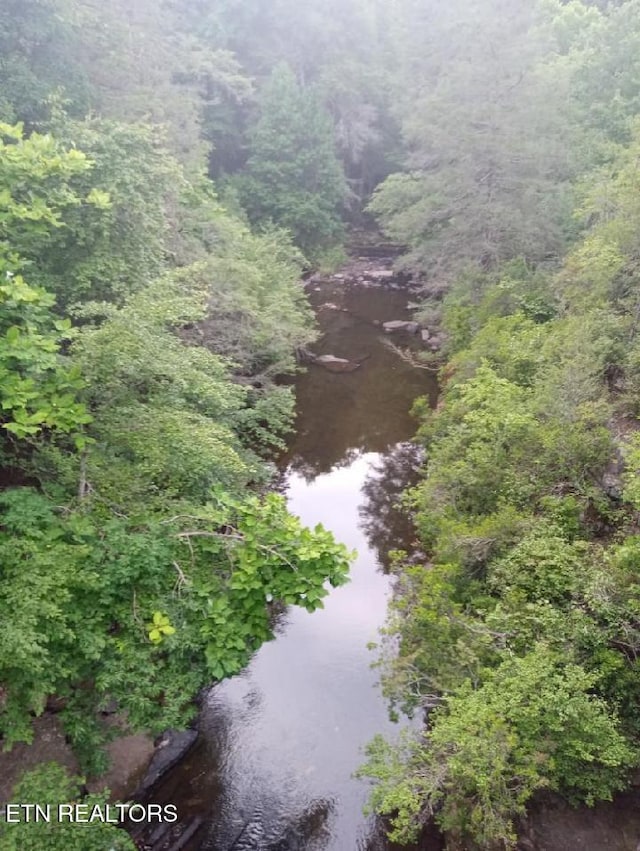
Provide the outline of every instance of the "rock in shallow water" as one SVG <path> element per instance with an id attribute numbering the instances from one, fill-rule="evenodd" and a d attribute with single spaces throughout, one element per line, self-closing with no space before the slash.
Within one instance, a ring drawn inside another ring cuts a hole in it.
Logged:
<path id="1" fill-rule="evenodd" d="M 194 745 L 198 737 L 198 732 L 194 730 L 176 731 L 171 730 L 165 733 L 153 757 L 136 795 L 140 795 L 150 792 L 160 779 L 183 758 Z"/>
<path id="2" fill-rule="evenodd" d="M 383 323 L 383 328 L 386 333 L 403 332 L 412 333 L 417 333 L 419 329 L 419 323 L 413 321 L 403 320 L 392 320 Z"/>
<path id="3" fill-rule="evenodd" d="M 326 369 L 333 372 L 352 372 L 360 366 L 360 362 L 355 362 L 329 354 L 325 355 L 320 355 L 315 358 L 315 363 L 321 365 Z"/>

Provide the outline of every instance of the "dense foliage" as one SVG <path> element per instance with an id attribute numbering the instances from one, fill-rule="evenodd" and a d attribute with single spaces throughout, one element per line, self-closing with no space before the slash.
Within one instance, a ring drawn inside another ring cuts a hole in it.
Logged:
<path id="1" fill-rule="evenodd" d="M 256 222 L 272 220 L 289 229 L 300 246 L 308 251 L 315 247 L 330 247 L 340 232 L 340 209 L 346 194 L 343 173 L 335 152 L 332 125 L 317 92 L 301 89 L 292 71 L 283 64 L 275 68 L 262 93 L 260 105 L 261 115 L 251 135 L 248 160 L 242 177 L 237 181 L 241 200 L 250 217 Z"/>
<path id="2" fill-rule="evenodd" d="M 447 3 L 418 0 L 137 1 L 7 0 L 0 10 L 0 509 L 0 735 L 5 745 L 30 738 L 32 717 L 56 696 L 66 733 L 88 771 L 101 768 L 102 708 L 115 700 L 132 727 L 154 730 L 185 723 L 199 687 L 239 670 L 270 633 L 270 609 L 280 601 L 317 609 L 329 584 L 345 581 L 348 555 L 322 529 L 304 530 L 276 496 L 263 496 L 272 470 L 266 461 L 282 444 L 294 412 L 291 391 L 275 383 L 315 334 L 299 281 L 304 266 L 336 253 L 345 218 L 360 221 L 362 204 L 406 251 L 401 263 L 425 281 L 418 317 L 447 333 L 439 410 L 416 404 L 427 459 L 422 482 L 405 497 L 416 518 L 422 564 L 400 562 L 380 670 L 393 708 L 426 712 L 425 729 L 395 745 L 376 740 L 364 772 L 377 780 L 371 804 L 392 818 L 395 838 L 410 839 L 430 817 L 445 827 L 451 847 L 511 848 L 530 798 L 544 789 L 587 804 L 615 793 L 640 761 L 638 533 L 640 442 L 636 436 L 640 382 L 639 299 L 640 0 L 457 0 Z M 29 781 L 73 795 L 66 779 L 53 774 Z M 40 842 L 15 833 L 0 836 L 6 849 Z M 52 848 L 85 840 L 63 835 Z"/>
<path id="3" fill-rule="evenodd" d="M 417 84 L 404 87 L 405 135 L 410 148 L 406 171 L 385 181 L 371 203 L 391 233 L 411 247 L 406 263 L 425 270 L 427 281 L 423 318 L 440 323 L 449 335 L 441 401 L 435 413 L 419 402 L 420 438 L 428 451 L 423 480 L 406 498 L 415 515 L 426 564 L 399 567 L 381 664 L 383 684 L 393 706 L 426 713 L 426 728 L 393 744 L 375 740 L 363 773 L 376 779 L 372 807 L 393 817 L 393 837 L 407 841 L 432 817 L 446 830 L 450 847 L 512 848 L 531 796 L 546 789 L 587 805 L 623 789 L 640 758 L 637 706 L 640 695 L 638 660 L 637 416 L 637 258 L 638 208 L 637 57 L 626 52 L 638 37 L 636 0 L 597 9 L 580 2 L 523 4 L 486 2 L 429 9 L 410 26 L 416 48 L 427 40 L 433 49 L 407 55 Z M 453 31 L 463 9 L 478 16 L 478 28 Z M 497 37 L 497 27 L 507 26 L 514 38 Z M 454 121 L 461 130 L 451 144 Z"/>
<path id="4" fill-rule="evenodd" d="M 273 472 L 268 460 L 292 425 L 292 390 L 275 385 L 275 377 L 296 370 L 295 352 L 314 338 L 312 316 L 299 281 L 304 259 L 289 233 L 270 224 L 254 234 L 241 215 L 227 212 L 204 171 L 204 116 L 225 98 L 247 99 L 252 86 L 231 55 L 197 40 L 167 7 L 138 3 L 129 18 L 127 3 L 96 9 L 91 4 L 47 0 L 3 7 L 0 23 L 3 68 L 8 68 L 0 108 L 0 250 L 0 456 L 2 471 L 0 542 L 2 632 L 0 640 L 0 738 L 5 748 L 32 737 L 32 722 L 54 698 L 65 733 L 88 773 L 104 768 L 103 742 L 111 733 L 100 712 L 113 703 L 130 728 L 155 732 L 186 724 L 194 712 L 193 699 L 203 686 L 241 670 L 258 646 L 271 637 L 273 606 L 296 603 L 311 611 L 321 606 L 328 586 L 346 582 L 349 555 L 320 527 L 310 531 L 288 514 L 282 497 L 263 494 Z M 331 122 L 318 114 L 336 194 L 344 180 L 333 150 Z M 27 847 L 22 832 L 9 832 L 2 847 Z M 158 41 L 141 58 L 140 45 L 155 33 Z M 31 844 L 55 841 L 29 834 Z M 177 46 L 192 46 L 188 61 Z"/>
<path id="5" fill-rule="evenodd" d="M 9 826 L 0 824 L 0 850 L 5 851 L 102 851 L 108 847 L 112 851 L 134 851 L 135 847 L 128 835 L 113 824 L 103 823 L 98 817 L 88 823 L 60 821 L 52 817 L 50 822 L 24 822 Z M 79 778 L 72 777 L 61 767 L 55 764 L 45 764 L 25 774 L 15 790 L 16 800 L 38 806 L 45 812 L 48 806 L 54 813 L 58 805 L 78 804 L 88 809 L 82 811 L 82 818 L 90 819 L 97 807 L 104 814 L 109 794 L 85 796 L 81 795 Z"/>

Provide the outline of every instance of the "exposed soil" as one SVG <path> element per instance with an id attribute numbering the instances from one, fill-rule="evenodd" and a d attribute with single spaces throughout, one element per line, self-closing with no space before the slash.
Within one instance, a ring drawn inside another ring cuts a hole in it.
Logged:
<path id="1" fill-rule="evenodd" d="M 640 790 L 635 789 L 629 792 L 617 795 L 612 802 L 600 803 L 591 808 L 584 806 L 574 809 L 560 799 L 552 799 L 533 805 L 530 815 L 530 830 L 519 846 L 520 851 L 638 851 L 640 847 Z"/>
<path id="2" fill-rule="evenodd" d="M 14 787 L 22 774 L 44 763 L 57 762 L 75 774 L 79 773 L 79 766 L 71 747 L 66 741 L 59 718 L 54 713 L 46 713 L 33 721 L 34 738 L 31 744 L 18 743 L 10 752 L 0 752 L 0 804 L 11 801 Z M 112 765 L 104 775 L 90 780 L 87 785 L 90 791 L 95 792 L 108 788 L 111 793 L 111 800 L 126 800 L 135 790 L 154 752 L 153 739 L 144 735 L 122 735 L 108 744 L 107 751 Z M 115 719 L 107 723 L 118 723 Z"/>
<path id="3" fill-rule="evenodd" d="M 0 752 L 0 804 L 11 801 L 13 788 L 22 774 L 42 763 L 58 762 L 75 774 L 78 770 L 78 765 L 71 749 L 67 743 L 58 720 L 53 714 L 48 713 L 34 720 L 33 726 L 34 734 L 33 743 L 28 745 L 20 743 L 14 746 L 10 752 Z"/>

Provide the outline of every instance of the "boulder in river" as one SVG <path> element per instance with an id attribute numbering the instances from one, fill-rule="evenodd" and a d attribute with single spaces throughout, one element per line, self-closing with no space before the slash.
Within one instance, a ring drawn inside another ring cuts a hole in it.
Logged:
<path id="1" fill-rule="evenodd" d="M 421 340 L 424 345 L 428 344 L 430 339 L 431 335 L 430 331 L 426 329 L 422 329 L 420 333 L 421 336 Z"/>
<path id="2" fill-rule="evenodd" d="M 428 345 L 431 350 L 435 352 L 440 350 L 443 346 L 446 341 L 446 335 L 443 333 L 436 333 L 435 335 L 431 336 L 429 340 Z"/>
<path id="3" fill-rule="evenodd" d="M 362 363 L 359 361 L 352 361 L 329 354 L 320 355 L 315 358 L 315 362 L 331 372 L 351 372 L 358 368 Z"/>
<path id="4" fill-rule="evenodd" d="M 370 279 L 375 280 L 388 280 L 393 278 L 395 273 L 391 270 L 367 270 L 364 272 L 364 276 Z"/>
<path id="5" fill-rule="evenodd" d="M 417 333 L 420 327 L 418 323 L 414 321 L 402 320 L 393 320 L 384 322 L 382 327 L 386 333 L 405 332 L 414 334 Z"/>
<path id="6" fill-rule="evenodd" d="M 337 357 L 333 355 L 329 354 L 320 355 L 315 357 L 315 362 L 322 365 L 331 364 L 346 364 L 350 362 L 346 359 Z"/>
<path id="7" fill-rule="evenodd" d="M 136 796 L 148 794 L 165 774 L 179 762 L 192 748 L 198 737 L 197 731 L 193 730 L 176 731 L 170 730 L 165 733 L 157 747 L 146 773 L 138 790 Z"/>

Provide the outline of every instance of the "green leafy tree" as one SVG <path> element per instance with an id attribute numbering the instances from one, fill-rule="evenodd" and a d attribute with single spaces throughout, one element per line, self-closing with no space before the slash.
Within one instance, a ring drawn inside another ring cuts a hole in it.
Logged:
<path id="1" fill-rule="evenodd" d="M 243 292 L 223 291 L 215 317 L 210 317 L 210 300 L 216 296 L 218 279 L 233 283 L 233 278 L 224 278 L 208 265 L 200 265 L 167 275 L 126 301 L 124 307 L 107 309 L 107 320 L 81 330 L 71 352 L 87 383 L 87 401 L 95 420 L 89 431 L 92 441 L 83 458 L 83 481 L 101 497 L 121 506 L 178 497 L 204 500 L 215 483 L 236 491 L 265 475 L 257 453 L 278 446 L 293 417 L 293 398 L 287 389 L 265 386 L 260 389 L 234 382 L 231 364 L 211 349 L 218 348 L 228 355 L 237 353 L 215 332 L 218 320 L 224 328 L 226 307 L 232 314 L 232 322 L 243 322 L 243 336 L 232 330 L 233 340 L 244 344 L 237 352 L 248 360 L 246 371 L 251 374 L 253 357 L 262 356 L 258 364 L 269 364 L 272 347 L 278 347 L 273 354 L 286 354 L 287 362 L 275 360 L 274 370 L 281 372 L 290 366 L 287 339 L 267 338 L 264 332 L 279 326 L 286 302 L 281 299 L 278 317 L 272 298 L 284 295 L 284 280 L 262 300 L 257 286 L 262 273 L 258 265 L 239 260 L 221 261 L 221 269 L 244 270 L 253 286 L 242 303 Z M 58 480 L 71 482 L 79 476 L 75 459 L 42 450 L 41 464 L 59 464 Z M 258 320 L 258 300 L 274 307 L 263 310 Z M 194 334 L 193 328 L 200 323 L 203 329 Z M 201 345 L 211 338 L 211 347 Z M 291 304 L 292 321 L 296 312 Z"/>
<path id="2" fill-rule="evenodd" d="M 461 275 L 440 306 L 440 315 L 450 333 L 452 358 L 443 371 L 444 387 L 437 412 L 416 405 L 427 453 L 423 482 L 409 495 L 416 512 L 421 543 L 434 565 L 405 568 L 397 584 L 382 656 L 382 683 L 394 707 L 430 709 L 427 728 L 419 739 L 396 746 L 376 742 L 366 771 L 378 781 L 372 797 L 375 810 L 394 816 L 395 836 L 406 840 L 427 818 L 436 818 L 454 841 L 495 849 L 515 846 L 519 818 L 540 790 L 551 790 L 574 802 L 606 799 L 628 782 L 628 769 L 638 760 L 638 593 L 635 512 L 638 503 L 636 426 L 627 416 L 637 379 L 637 141 L 632 127 L 626 148 L 613 152 L 578 187 L 580 202 L 576 215 L 586 230 L 556 270 L 514 261 L 495 270 Z M 563 29 L 567 56 L 600 35 L 601 17 L 565 3 L 552 25 Z M 620 476 L 622 455 L 627 467 Z"/>
<path id="3" fill-rule="evenodd" d="M 326 584 L 346 582 L 348 555 L 324 529 L 306 530 L 288 513 L 282 498 L 250 496 L 247 487 L 268 481 L 269 471 L 258 455 L 280 444 L 294 412 L 291 391 L 272 386 L 275 375 L 295 369 L 294 349 L 313 337 L 310 312 L 298 283 L 302 258 L 282 231 L 268 230 L 259 237 L 224 211 L 203 178 L 186 179 L 184 170 L 154 142 L 150 129 L 100 122 L 69 123 L 57 116 L 57 138 L 3 125 L 0 153 L 0 357 L 2 425 L 20 474 L 38 486 L 6 488 L 0 496 L 3 519 L 0 535 L 3 629 L 0 639 L 0 734 L 6 746 L 30 739 L 33 716 L 42 713 L 51 694 L 62 699 L 64 729 L 84 767 L 93 773 L 105 767 L 102 746 L 109 732 L 100 721 L 100 709 L 114 698 L 132 728 L 156 731 L 185 724 L 194 714 L 193 696 L 208 683 L 240 671 L 257 648 L 271 637 L 271 604 L 301 605 L 311 612 L 322 605 Z M 81 329 L 58 316 L 73 301 Z M 56 433 L 69 433 L 73 440 L 52 440 Z M 257 386 L 236 380 L 254 375 Z M 73 146 L 74 141 L 90 150 L 90 157 Z"/>
<path id="4" fill-rule="evenodd" d="M 75 151 L 81 150 L 91 168 L 77 172 L 68 180 L 68 191 L 81 198 L 91 198 L 92 204 L 67 206 L 58 224 L 24 256 L 31 264 L 34 280 L 56 294 L 60 310 L 82 300 L 100 300 L 120 302 L 129 294 L 139 290 L 158 276 L 172 261 L 171 255 L 177 240 L 178 223 L 172 218 L 180 207 L 182 194 L 186 188 L 186 180 L 179 165 L 163 146 L 163 135 L 161 129 L 93 119 L 81 122 L 64 122 L 55 130 L 58 144 Z"/>
<path id="5" fill-rule="evenodd" d="M 78 444 L 82 446 L 83 440 L 80 431 L 92 418 L 79 398 L 79 392 L 85 386 L 79 372 L 61 354 L 62 344 L 70 337 L 70 321 L 56 319 L 52 311 L 54 298 L 43 290 L 30 287 L 20 275 L 15 275 L 5 268 L 5 279 L 0 284 L 0 423 L 5 432 L 20 438 L 37 435 L 44 429 L 75 433 Z M 0 275 L 3 265 L 0 260 Z"/>
<path id="6" fill-rule="evenodd" d="M 107 802 L 107 794 L 84 796 L 80 793 L 81 779 L 72 777 L 61 767 L 55 764 L 45 764 L 35 770 L 25 773 L 17 785 L 14 794 L 14 800 L 52 808 L 52 817 L 49 823 L 43 821 L 27 823 L 11 824 L 0 822 L 0 851 L 74 851 L 104 851 L 108 848 L 112 851 L 134 851 L 135 845 L 125 831 L 112 824 L 106 824 L 95 818 L 90 824 L 56 820 L 55 814 L 59 804 L 83 804 L 88 819 L 95 807 L 100 807 L 104 813 Z"/>
<path id="7" fill-rule="evenodd" d="M 542 644 L 521 658 L 504 661 L 479 689 L 466 684 L 435 712 L 430 730 L 421 737 L 403 743 L 398 750 L 378 739 L 369 749 L 370 760 L 362 772 L 380 780 L 372 799 L 378 812 L 395 815 L 391 837 L 402 842 L 415 839 L 420 827 L 434 816 L 441 827 L 453 837 L 471 840 L 484 848 L 516 848 L 516 819 L 524 814 L 526 804 L 534 791 L 542 789 L 561 790 L 576 800 L 592 801 L 610 796 L 625 784 L 625 774 L 637 761 L 637 754 L 620 732 L 618 720 L 603 701 L 590 694 L 596 678 L 577 665 L 567 664 Z"/>
<path id="8" fill-rule="evenodd" d="M 42 288 L 32 286 L 23 278 L 22 269 L 29 270 L 28 254 L 52 231 L 62 226 L 61 219 L 68 208 L 82 206 L 86 208 L 100 202 L 91 192 L 84 196 L 71 191 L 68 182 L 91 167 L 84 155 L 75 150 L 67 151 L 50 137 L 35 134 L 25 140 L 20 126 L 0 125 L 0 385 L 0 421 L 5 432 L 20 438 L 36 435 L 44 429 L 78 433 L 91 420 L 85 408 L 78 400 L 78 392 L 82 385 L 79 374 L 62 355 L 62 347 L 72 334 L 70 321 L 56 318 L 52 310 L 55 298 Z"/>
<path id="9" fill-rule="evenodd" d="M 14 271 L 21 266 L 55 229 L 62 227 L 64 213 L 71 208 L 104 204 L 108 200 L 91 190 L 84 194 L 78 194 L 70 184 L 74 178 L 90 170 L 92 164 L 85 154 L 72 147 L 65 147 L 51 136 L 34 133 L 26 138 L 22 125 L 0 124 L 0 243 L 4 262 L 12 261 L 13 266 L 7 267 Z"/>
<path id="10" fill-rule="evenodd" d="M 73 4 L 65 0 L 6 0 L 0 10 L 0 75 L 3 84 L 0 96 L 0 121 L 11 122 L 23 121 L 31 128 L 44 126 L 63 100 L 73 116 L 81 116 L 88 107 L 91 93 L 87 78 L 87 71 L 78 60 L 78 53 L 73 22 Z"/>
<path id="11" fill-rule="evenodd" d="M 238 672 L 262 643 L 273 637 L 269 604 L 301 605 L 310 612 L 322 606 L 327 582 L 335 586 L 346 581 L 348 554 L 321 526 L 309 531 L 287 512 L 283 499 L 275 495 L 234 499 L 222 493 L 207 503 L 175 501 L 168 512 L 152 512 L 141 506 L 127 518 L 120 512 L 114 516 L 98 495 L 86 497 L 82 511 L 57 511 L 47 498 L 27 488 L 13 488 L 1 495 L 4 522 L 0 534 L 3 576 L 0 606 L 5 614 L 1 644 L 0 680 L 3 684 L 0 729 L 6 744 L 29 739 L 32 715 L 42 713 L 48 695 L 56 694 L 66 702 L 62 717 L 66 731 L 86 769 L 94 771 L 105 764 L 100 747 L 107 733 L 99 721 L 99 709 L 114 698 L 133 729 L 160 732 L 168 727 L 184 725 L 193 715 L 192 697 L 209 682 Z M 24 594 L 24 583 L 33 584 L 34 593 Z"/>
<path id="12" fill-rule="evenodd" d="M 316 91 L 301 87 L 291 70 L 285 65 L 280 65 L 273 72 L 260 97 L 260 117 L 251 135 L 250 152 L 245 174 L 238 182 L 241 199 L 252 221 L 257 222 L 271 221 L 290 230 L 297 245 L 307 252 L 331 245 L 337 241 L 341 233 L 340 212 L 346 194 L 343 173 L 335 152 L 332 125 Z"/>
<path id="13" fill-rule="evenodd" d="M 560 255 L 570 228 L 571 199 L 569 181 L 581 165 L 575 133 L 566 105 L 573 67 L 567 62 L 552 63 L 549 35 L 540 29 L 537 4 L 492 0 L 426 5 L 408 0 L 400 5 L 396 26 L 399 43 L 397 68 L 394 76 L 396 108 L 402 123 L 406 154 L 404 171 L 390 176 L 375 192 L 370 206 L 391 238 L 411 249 L 405 261 L 412 268 L 427 270 L 440 283 L 449 283 L 467 266 L 489 269 L 520 254 L 534 261 Z"/>

